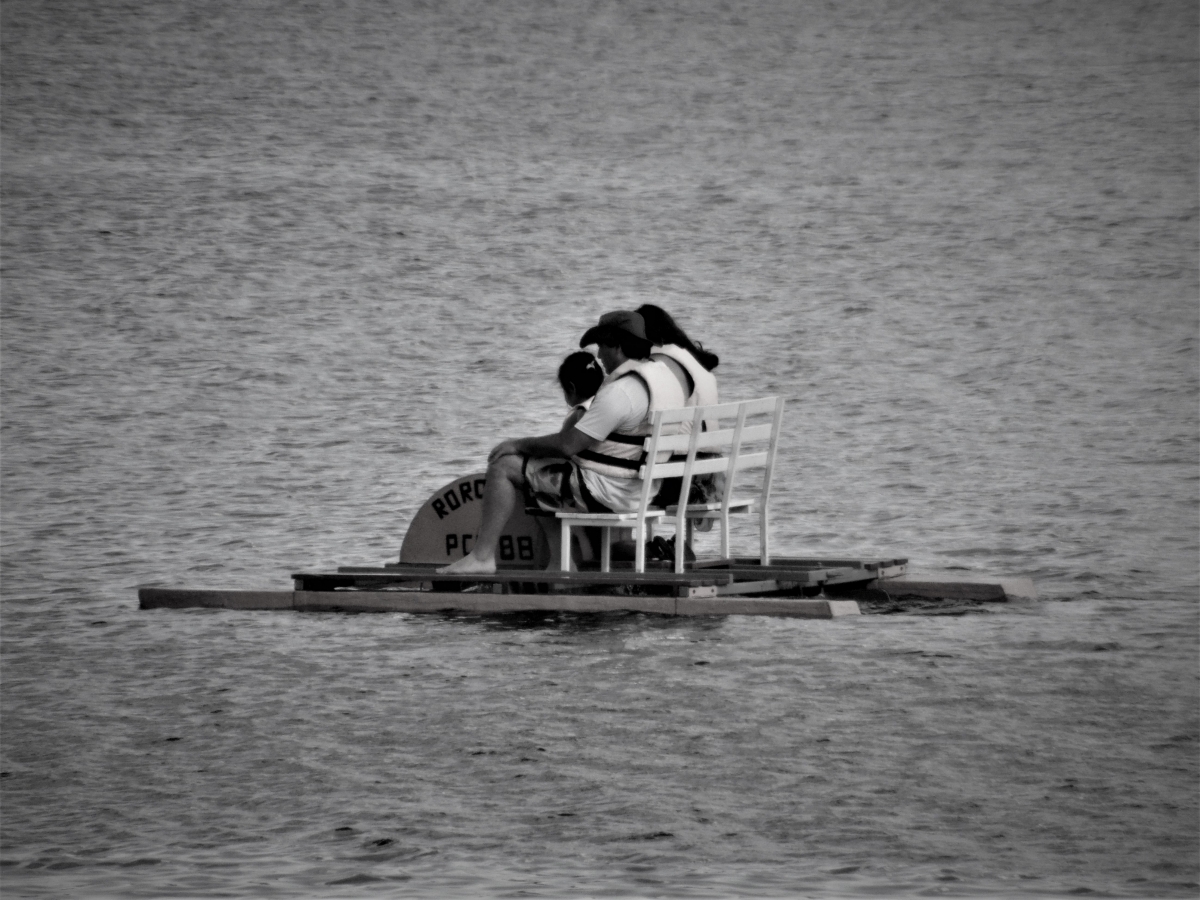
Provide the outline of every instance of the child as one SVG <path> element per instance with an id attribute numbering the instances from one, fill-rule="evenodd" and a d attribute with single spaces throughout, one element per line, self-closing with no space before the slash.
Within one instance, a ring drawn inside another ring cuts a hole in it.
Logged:
<path id="1" fill-rule="evenodd" d="M 566 432 L 575 425 L 588 409 L 604 378 L 604 373 L 598 361 L 591 353 L 584 351 L 577 351 L 566 357 L 558 369 L 558 379 L 568 406 L 573 407 L 563 423 L 562 431 Z"/>

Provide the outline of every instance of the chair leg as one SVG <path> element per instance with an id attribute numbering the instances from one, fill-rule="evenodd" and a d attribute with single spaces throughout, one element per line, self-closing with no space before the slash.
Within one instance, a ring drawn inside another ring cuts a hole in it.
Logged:
<path id="1" fill-rule="evenodd" d="M 611 566 L 612 529 L 602 525 L 601 532 L 601 572 L 611 572 Z"/>
<path id="2" fill-rule="evenodd" d="M 560 570 L 564 572 L 569 572 L 571 568 L 571 559 L 572 555 L 571 544 L 571 526 L 566 519 L 560 520 L 561 526 L 560 553 Z"/>
<path id="3" fill-rule="evenodd" d="M 642 522 L 638 522 L 634 529 L 635 557 L 635 572 L 640 573 L 645 573 L 645 544 L 646 526 L 650 523 Z"/>

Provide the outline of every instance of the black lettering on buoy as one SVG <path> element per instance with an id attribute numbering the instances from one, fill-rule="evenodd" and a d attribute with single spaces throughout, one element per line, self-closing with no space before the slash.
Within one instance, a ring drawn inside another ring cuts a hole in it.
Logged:
<path id="1" fill-rule="evenodd" d="M 443 497 L 452 511 L 457 509 L 462 505 L 455 491 L 452 489 L 447 491 L 443 495 Z"/>
<path id="2" fill-rule="evenodd" d="M 455 534 L 446 534 L 446 553 L 447 557 L 451 556 L 453 552 L 458 546 L 458 536 Z"/>
<path id="3" fill-rule="evenodd" d="M 484 496 L 484 490 L 486 483 L 486 479 L 474 479 L 474 492 L 477 499 L 482 500 Z"/>
<path id="4" fill-rule="evenodd" d="M 444 518 L 448 513 L 443 502 L 439 498 L 432 501 L 432 507 L 437 514 L 439 519 Z"/>
<path id="5" fill-rule="evenodd" d="M 511 535 L 502 535 L 499 542 L 500 558 L 504 561 L 510 561 L 514 559 L 514 555 L 513 539 Z"/>
<path id="6" fill-rule="evenodd" d="M 470 552 L 468 542 L 473 538 L 473 534 L 463 534 L 461 544 L 464 555 L 468 554 Z"/>
<path id="7" fill-rule="evenodd" d="M 476 498 L 472 494 L 472 489 L 471 482 L 467 481 L 460 484 L 459 489 L 460 494 L 464 503 L 472 501 Z"/>
<path id="8" fill-rule="evenodd" d="M 519 559 L 527 561 L 534 558 L 532 538 L 527 535 L 522 535 L 518 537 L 517 544 Z"/>

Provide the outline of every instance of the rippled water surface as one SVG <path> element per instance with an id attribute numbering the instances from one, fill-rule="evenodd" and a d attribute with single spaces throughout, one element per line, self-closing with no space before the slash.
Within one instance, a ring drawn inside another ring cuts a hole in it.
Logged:
<path id="1" fill-rule="evenodd" d="M 1197 11 L 1192 2 L 590 3 L 8 3 L 2 18 L 2 669 L 0 888 L 6 896 L 760 896 L 1013 895 L 1195 896 L 1198 888 L 1198 542 Z M 602 311 L 659 302 L 719 355 L 723 398 L 781 393 L 789 399 L 773 515 L 775 546 L 791 554 L 907 556 L 917 573 L 1033 576 L 1041 598 L 959 617 L 904 615 L 817 622 L 757 618 L 497 617 L 138 611 L 136 585 L 288 588 L 290 572 L 395 559 L 407 522 L 436 486 L 480 466 L 497 438 L 554 430 L 564 411 L 553 370 Z"/>

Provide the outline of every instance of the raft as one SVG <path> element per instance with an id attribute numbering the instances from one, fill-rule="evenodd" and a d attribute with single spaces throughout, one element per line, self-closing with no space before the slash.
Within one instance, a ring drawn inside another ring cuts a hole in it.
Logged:
<path id="1" fill-rule="evenodd" d="M 907 558 L 772 557 L 766 565 L 758 557 L 697 558 L 677 573 L 669 560 L 648 561 L 643 572 L 634 571 L 633 562 L 613 561 L 611 571 L 601 572 L 596 562 L 582 558 L 571 571 L 547 570 L 549 551 L 534 512 L 520 510 L 506 523 L 496 573 L 439 575 L 437 569 L 466 554 L 478 529 L 485 474 L 460 477 L 434 493 L 414 517 L 401 546 L 399 559 L 376 567 L 344 565 L 331 572 L 293 572 L 291 590 L 264 591 L 178 588 L 144 584 L 137 589 L 141 609 L 211 608 L 351 613 L 380 612 L 487 615 L 531 612 L 600 613 L 621 611 L 673 616 L 757 615 L 826 619 L 923 607 L 953 612 L 969 606 L 1035 595 L 1030 579 L 939 581 L 909 577 Z"/>

